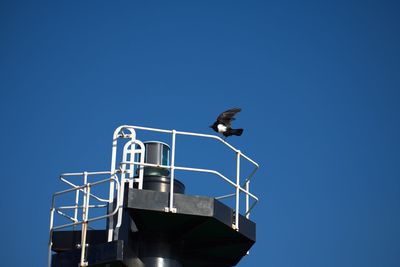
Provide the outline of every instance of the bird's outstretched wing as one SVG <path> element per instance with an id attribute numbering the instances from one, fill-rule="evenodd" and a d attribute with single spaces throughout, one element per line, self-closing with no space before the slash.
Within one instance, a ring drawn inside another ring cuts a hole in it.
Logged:
<path id="1" fill-rule="evenodd" d="M 240 112 L 242 110 L 239 108 L 232 108 L 220 114 L 217 119 L 218 122 L 223 124 L 228 127 L 230 127 L 231 122 L 235 119 L 234 117 L 236 113 Z"/>

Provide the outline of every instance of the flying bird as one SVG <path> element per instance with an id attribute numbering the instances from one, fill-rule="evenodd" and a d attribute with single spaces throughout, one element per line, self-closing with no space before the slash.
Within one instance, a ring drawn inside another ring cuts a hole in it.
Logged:
<path id="1" fill-rule="evenodd" d="M 229 136 L 235 135 L 238 136 L 242 135 L 243 131 L 243 129 L 232 129 L 231 126 L 231 122 L 236 119 L 234 117 L 236 114 L 242 110 L 239 108 L 232 108 L 220 114 L 215 122 L 209 127 L 211 128 L 215 131 L 219 133 L 222 133 L 225 137 L 226 138 Z"/>

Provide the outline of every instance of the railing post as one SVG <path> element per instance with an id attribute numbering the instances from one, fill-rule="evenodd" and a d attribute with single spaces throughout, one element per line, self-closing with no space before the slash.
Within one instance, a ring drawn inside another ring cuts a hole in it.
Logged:
<path id="1" fill-rule="evenodd" d="M 176 139 L 176 130 L 172 130 L 172 141 L 171 156 L 170 183 L 169 205 L 169 206 L 167 209 L 167 211 L 172 212 L 176 212 L 176 208 L 175 210 L 173 203 L 174 199 L 174 183 L 175 163 L 175 159 Z"/>
<path id="2" fill-rule="evenodd" d="M 113 136 L 112 149 L 111 162 L 110 175 L 112 175 L 116 174 L 115 167 L 116 163 L 117 151 L 117 146 L 119 135 L 120 130 L 121 132 L 121 127 L 119 127 L 114 131 Z M 114 208 L 113 206 L 115 185 L 113 180 L 110 180 L 109 197 L 109 202 L 108 213 L 110 213 Z M 108 242 L 112 241 L 113 237 L 113 233 L 114 223 L 112 218 L 108 220 Z"/>
<path id="3" fill-rule="evenodd" d="M 240 205 L 240 165 L 241 151 L 239 150 L 237 150 L 237 157 L 236 162 L 237 160 L 236 167 L 236 199 L 235 218 L 235 230 L 239 231 L 239 223 Z"/>
<path id="4" fill-rule="evenodd" d="M 52 250 L 51 252 L 52 246 L 52 237 L 53 233 L 54 217 L 55 207 L 54 209 L 55 199 L 54 194 L 52 197 L 52 203 L 50 215 L 50 231 L 49 236 L 48 253 L 48 267 L 51 267 L 52 263 L 51 264 L 52 258 Z"/>
<path id="5" fill-rule="evenodd" d="M 246 218 L 248 219 L 250 218 L 249 205 L 249 194 L 246 193 Z M 246 191 L 249 192 L 250 192 L 250 180 L 247 180 L 245 186 Z"/>
<path id="6" fill-rule="evenodd" d="M 138 173 L 139 178 L 138 185 L 138 189 L 142 190 L 143 188 L 143 181 L 144 171 L 144 167 L 143 165 L 139 165 L 138 168 L 139 172 Z M 144 145 L 142 142 L 138 141 L 137 144 L 139 145 L 140 149 L 140 163 L 143 164 L 145 160 L 144 157 L 145 154 Z"/>
<path id="7" fill-rule="evenodd" d="M 88 266 L 88 262 L 86 260 L 86 241 L 88 225 L 89 202 L 90 196 L 89 198 L 90 190 L 90 184 L 87 184 L 87 186 L 85 189 L 84 201 L 83 210 L 83 216 L 81 242 L 81 254 L 80 267 Z M 85 178 L 86 176 L 87 175 L 85 171 Z"/>
<path id="8" fill-rule="evenodd" d="M 78 217 L 78 213 L 79 199 L 79 190 L 76 190 L 75 201 L 74 216 L 75 221 L 77 221 Z M 73 228 L 75 229 L 75 225 Z"/>
<path id="9" fill-rule="evenodd" d="M 52 267 L 52 250 L 51 252 L 52 244 L 52 235 L 53 231 L 51 230 L 50 229 L 50 234 L 48 248 L 48 267 Z"/>
<path id="10" fill-rule="evenodd" d="M 120 126 L 114 131 L 113 136 L 112 148 L 111 163 L 110 174 L 112 175 L 116 174 L 116 164 L 117 152 L 118 140 L 121 136 L 120 132 L 123 130 L 124 126 Z M 110 180 L 109 197 L 109 202 L 108 213 L 110 213 L 114 208 L 113 206 L 114 202 L 114 196 L 115 184 L 113 180 Z M 113 240 L 113 235 L 114 223 L 113 218 L 109 218 L 108 223 L 108 236 L 107 238 L 109 242 Z"/>

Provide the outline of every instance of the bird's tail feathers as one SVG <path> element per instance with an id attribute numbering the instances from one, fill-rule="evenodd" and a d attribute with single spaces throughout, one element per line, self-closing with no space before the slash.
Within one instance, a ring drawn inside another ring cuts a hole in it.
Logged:
<path id="1" fill-rule="evenodd" d="M 243 129 L 231 129 L 231 135 L 241 136 L 243 132 Z"/>

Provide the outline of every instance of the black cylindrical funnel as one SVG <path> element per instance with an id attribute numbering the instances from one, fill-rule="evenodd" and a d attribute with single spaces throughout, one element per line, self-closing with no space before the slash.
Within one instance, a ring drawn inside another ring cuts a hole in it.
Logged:
<path id="1" fill-rule="evenodd" d="M 144 176 L 143 187 L 143 189 L 156 191 L 165 192 L 170 192 L 170 177 L 160 176 Z M 183 183 L 176 179 L 174 179 L 174 193 L 178 193 L 183 194 L 185 193 L 185 187 Z"/>

